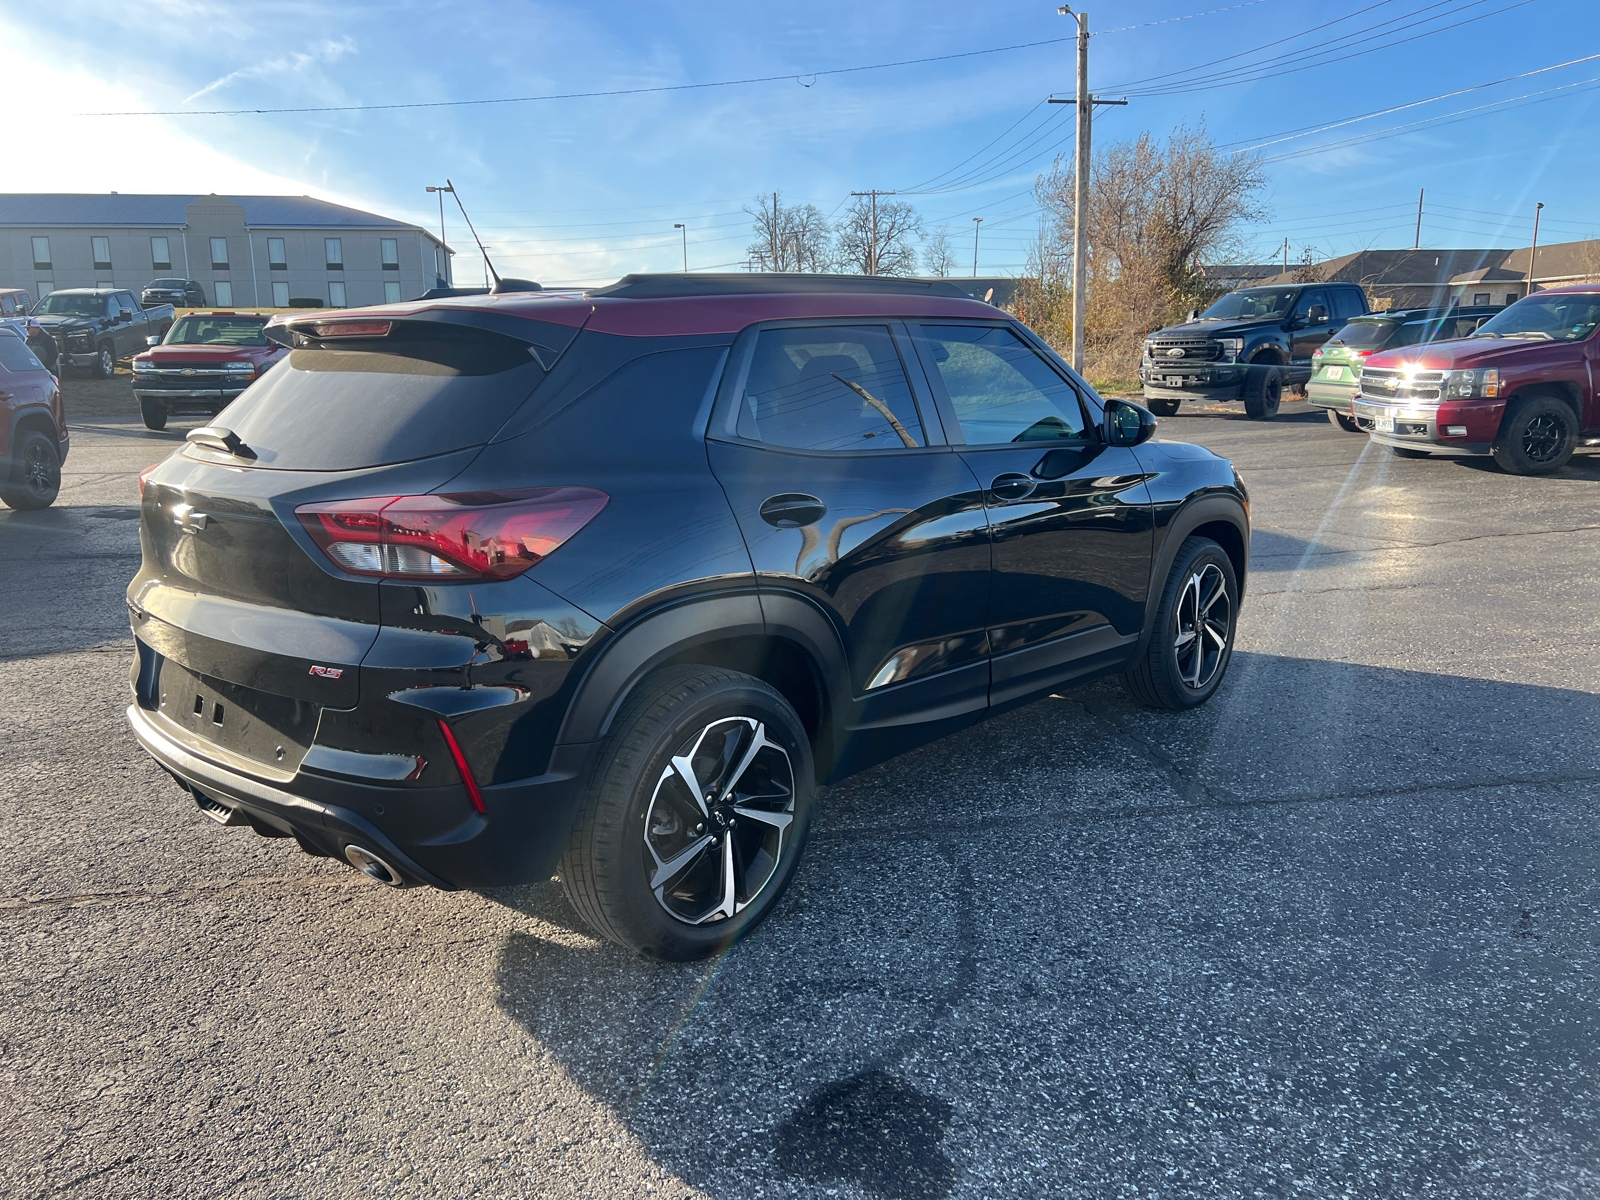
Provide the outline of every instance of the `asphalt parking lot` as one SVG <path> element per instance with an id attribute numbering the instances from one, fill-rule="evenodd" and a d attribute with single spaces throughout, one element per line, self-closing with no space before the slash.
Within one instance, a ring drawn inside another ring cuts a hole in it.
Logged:
<path id="1" fill-rule="evenodd" d="M 769 923 L 720 962 L 665 966 L 632 959 L 584 933 L 553 884 L 488 895 L 384 890 L 289 843 L 211 824 L 137 748 L 125 728 L 127 627 L 121 592 L 137 561 L 136 474 L 181 440 L 187 422 L 155 435 L 126 413 L 78 418 L 61 501 L 42 514 L 0 513 L 5 622 L 0 627 L 0 912 L 7 963 L 0 975 L 0 1193 L 8 1196 L 939 1197 L 1569 1196 L 1600 1190 L 1600 619 L 1600 458 L 1581 459 L 1554 479 L 1511 478 L 1482 463 L 1397 460 L 1293 403 L 1270 425 L 1217 406 L 1163 421 L 1161 432 L 1234 458 L 1253 492 L 1254 560 L 1232 675 L 1211 705 L 1181 717 L 1140 710 L 1110 681 L 1042 701 L 868 772 L 826 793 L 799 878 Z"/>

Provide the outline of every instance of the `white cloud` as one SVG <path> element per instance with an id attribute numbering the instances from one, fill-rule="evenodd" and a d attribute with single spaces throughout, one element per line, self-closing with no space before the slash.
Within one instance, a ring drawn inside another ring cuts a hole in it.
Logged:
<path id="1" fill-rule="evenodd" d="M 335 62 L 345 55 L 357 52 L 355 42 L 347 36 L 339 41 L 325 40 L 308 51 L 296 52 L 235 70 L 213 81 L 185 98 L 183 103 L 188 104 L 239 80 L 259 78 L 279 74 L 300 74 L 313 65 Z"/>

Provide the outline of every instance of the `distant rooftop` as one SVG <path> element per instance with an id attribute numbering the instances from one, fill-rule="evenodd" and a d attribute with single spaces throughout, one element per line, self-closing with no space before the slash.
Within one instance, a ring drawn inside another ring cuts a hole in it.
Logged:
<path id="1" fill-rule="evenodd" d="M 178 228 L 186 225 L 186 209 L 192 202 L 209 198 L 199 194 L 140 194 L 0 193 L 0 227 L 92 226 Z M 416 225 L 307 196 L 228 195 L 217 197 L 238 204 L 244 209 L 246 225 L 256 228 L 375 228 L 416 229 Z"/>

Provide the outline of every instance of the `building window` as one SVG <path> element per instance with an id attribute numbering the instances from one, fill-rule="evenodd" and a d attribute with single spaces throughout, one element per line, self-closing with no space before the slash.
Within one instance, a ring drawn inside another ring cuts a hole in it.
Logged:
<path id="1" fill-rule="evenodd" d="M 285 240 L 281 238 L 268 237 L 267 242 L 269 270 L 287 270 Z"/>
<path id="2" fill-rule="evenodd" d="M 1511 305 L 1517 302 L 1518 296 L 1514 293 L 1507 293 L 1505 299 L 1506 305 Z"/>
<path id="3" fill-rule="evenodd" d="M 326 269 L 331 270 L 343 270 L 342 247 L 341 238 L 324 238 Z"/>
<path id="4" fill-rule="evenodd" d="M 398 239 L 386 238 L 381 239 L 382 270 L 399 270 L 398 255 Z"/>
<path id="5" fill-rule="evenodd" d="M 97 237 L 91 237 L 92 254 L 94 262 L 94 270 L 112 271 L 111 255 L 108 237 Z"/>
<path id="6" fill-rule="evenodd" d="M 210 239 L 211 269 L 215 270 L 229 270 L 229 255 L 227 238 L 215 237 Z"/>
<path id="7" fill-rule="evenodd" d="M 330 306 L 334 308 L 342 308 L 346 306 L 346 288 L 343 281 L 330 281 L 328 288 Z"/>
<path id="8" fill-rule="evenodd" d="M 35 271 L 49 271 L 53 269 L 50 254 L 50 250 L 48 237 L 33 237 L 32 241 L 34 264 Z"/>
<path id="9" fill-rule="evenodd" d="M 1488 306 L 1491 302 L 1491 294 L 1487 293 L 1475 293 L 1473 303 L 1479 306 Z"/>
<path id="10" fill-rule="evenodd" d="M 156 270 L 171 270 L 171 265 L 169 241 L 167 237 L 151 237 L 150 241 L 152 261 L 152 268 Z"/>
<path id="11" fill-rule="evenodd" d="M 384 285 L 384 298 L 386 303 L 398 303 L 401 299 L 401 286 L 399 282 L 395 281 L 385 281 Z"/>
<path id="12" fill-rule="evenodd" d="M 224 280 L 219 280 L 214 283 L 215 300 L 218 307 L 231 308 L 234 303 L 231 282 Z"/>
<path id="13" fill-rule="evenodd" d="M 273 307 L 284 308 L 289 307 L 289 286 L 287 282 L 281 281 L 273 281 L 272 286 Z"/>

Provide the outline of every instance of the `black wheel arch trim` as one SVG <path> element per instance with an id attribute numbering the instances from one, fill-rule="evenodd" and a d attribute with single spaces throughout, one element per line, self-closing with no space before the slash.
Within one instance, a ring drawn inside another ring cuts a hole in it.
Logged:
<path id="1" fill-rule="evenodd" d="M 1250 522 L 1243 498 L 1231 490 L 1214 490 L 1191 498 L 1181 503 L 1171 517 L 1163 522 L 1158 504 L 1157 523 L 1161 538 L 1154 555 L 1143 628 L 1133 662 L 1145 652 L 1152 635 L 1161 592 L 1182 544 L 1198 528 L 1221 521 L 1233 526 L 1240 537 L 1240 559 L 1234 563 L 1241 605 L 1246 591 L 1250 542 Z"/>
<path id="2" fill-rule="evenodd" d="M 0 457 L 0 483 L 9 480 L 15 461 L 15 449 L 20 434 L 26 430 L 35 430 L 48 436 L 57 447 L 59 461 L 63 464 L 66 456 L 65 450 L 70 440 L 56 425 L 53 415 L 42 405 L 32 405 L 21 409 L 12 415 L 9 426 L 5 454 Z"/>

